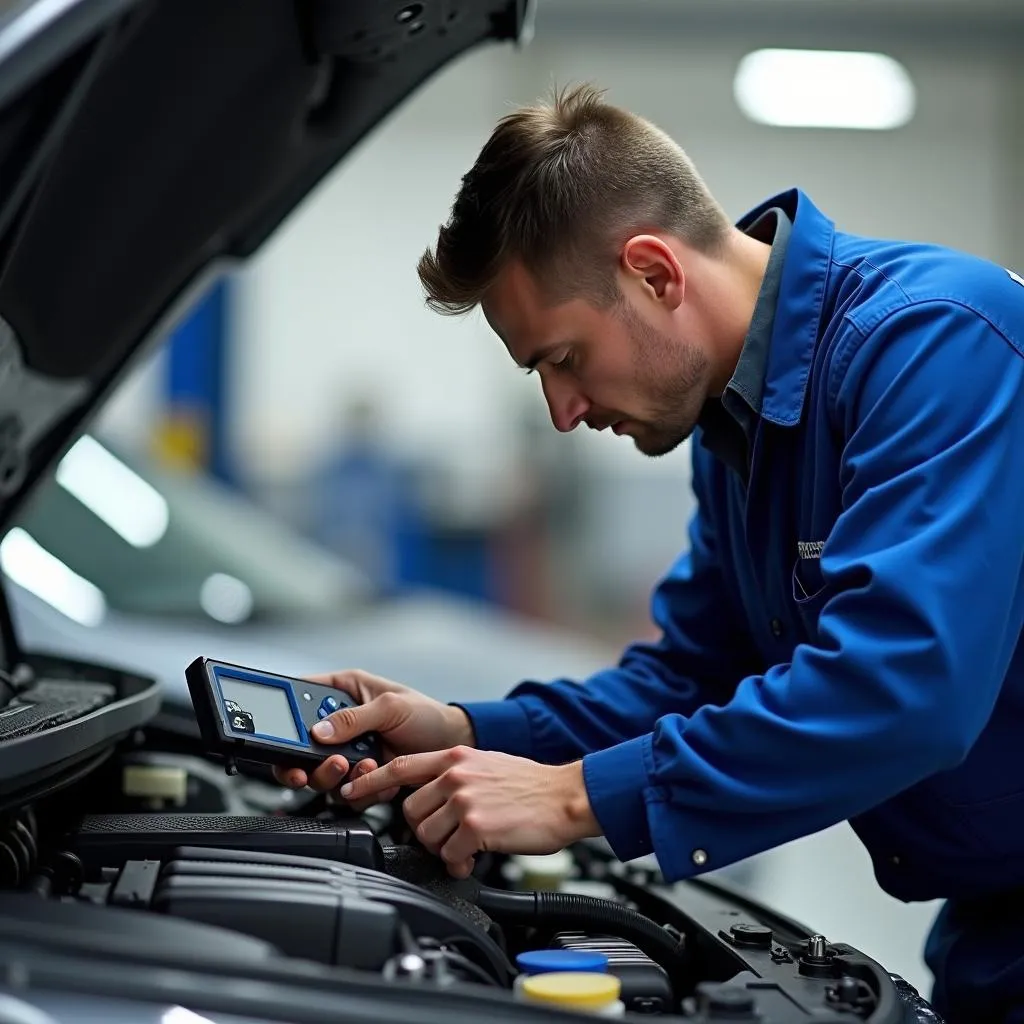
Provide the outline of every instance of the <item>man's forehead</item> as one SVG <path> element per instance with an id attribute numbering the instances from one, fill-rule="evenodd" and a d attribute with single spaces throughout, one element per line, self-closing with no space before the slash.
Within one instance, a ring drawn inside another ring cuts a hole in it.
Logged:
<path id="1" fill-rule="evenodd" d="M 529 365 L 538 351 L 563 341 L 576 329 L 587 305 L 581 298 L 554 301 L 540 286 L 534 276 L 519 263 L 506 267 L 498 276 L 481 303 L 481 308 L 490 326 L 502 341 L 514 360 L 521 365 Z"/>
<path id="2" fill-rule="evenodd" d="M 526 346 L 537 341 L 544 328 L 544 309 L 536 282 L 519 262 L 509 265 L 501 271 L 482 300 L 481 308 L 488 323 L 515 359 L 524 354 L 520 350 Z"/>

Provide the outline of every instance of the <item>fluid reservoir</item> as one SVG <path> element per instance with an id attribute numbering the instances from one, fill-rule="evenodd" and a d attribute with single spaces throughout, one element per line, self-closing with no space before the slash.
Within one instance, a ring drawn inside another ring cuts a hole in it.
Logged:
<path id="1" fill-rule="evenodd" d="M 554 854 L 546 855 L 515 855 L 509 858 L 507 874 L 518 889 L 557 891 L 572 873 L 574 862 L 572 855 L 565 849 Z"/>
<path id="2" fill-rule="evenodd" d="M 621 980 L 609 973 L 577 972 L 548 973 L 529 976 L 524 979 L 517 993 L 518 999 L 525 1002 L 542 1004 L 601 1017 L 623 1017 L 625 1012 L 624 1003 L 620 1000 Z"/>

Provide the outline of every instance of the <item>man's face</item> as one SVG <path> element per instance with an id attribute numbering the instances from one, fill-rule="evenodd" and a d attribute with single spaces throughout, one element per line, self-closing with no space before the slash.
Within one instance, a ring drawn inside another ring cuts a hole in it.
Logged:
<path id="1" fill-rule="evenodd" d="M 681 310 L 668 311 L 645 295 L 624 293 L 613 307 L 602 309 L 579 297 L 554 307 L 546 303 L 533 277 L 516 262 L 502 272 L 482 305 L 486 318 L 518 365 L 538 373 L 554 426 L 561 431 L 571 431 L 581 423 L 598 430 L 607 429 L 632 437 L 638 450 L 652 457 L 671 452 L 692 433 L 709 390 L 709 363 L 702 346 L 679 336 L 687 325 Z"/>

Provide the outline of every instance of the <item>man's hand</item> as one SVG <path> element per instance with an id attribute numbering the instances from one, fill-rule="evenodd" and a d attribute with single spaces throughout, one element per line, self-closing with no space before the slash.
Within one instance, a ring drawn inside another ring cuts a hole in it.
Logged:
<path id="1" fill-rule="evenodd" d="M 323 676 L 312 677 L 310 681 L 333 686 L 350 694 L 360 702 L 359 706 L 341 709 L 317 724 L 312 730 L 313 739 L 323 744 L 342 743 L 371 730 L 381 735 L 385 763 L 396 755 L 442 750 L 458 745 L 469 746 L 475 741 L 468 717 L 460 709 L 440 703 L 399 684 L 359 670 L 347 670 Z M 291 788 L 301 788 L 307 785 L 320 791 L 328 791 L 338 786 L 352 768 L 341 754 L 326 759 L 311 775 L 298 768 L 274 768 L 278 782 Z M 370 799 L 349 801 L 356 810 L 392 799 L 398 790 L 396 786 L 374 791 Z M 354 766 L 353 774 L 357 777 L 380 768 L 373 760 L 367 759 Z"/>
<path id="2" fill-rule="evenodd" d="M 448 750 L 399 756 L 385 766 L 361 775 L 342 787 L 342 797 L 359 802 L 394 791 L 401 786 L 421 787 L 404 801 L 404 814 L 423 845 L 446 861 L 450 873 L 458 878 L 468 877 L 473 867 L 475 854 L 480 851 L 550 854 L 581 838 L 601 835 L 601 829 L 591 809 L 583 778 L 581 762 L 553 767 L 510 755 L 458 746 Z"/>

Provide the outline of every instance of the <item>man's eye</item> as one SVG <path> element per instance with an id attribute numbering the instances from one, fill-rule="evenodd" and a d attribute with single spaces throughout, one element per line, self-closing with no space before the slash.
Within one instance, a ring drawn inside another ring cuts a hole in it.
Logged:
<path id="1" fill-rule="evenodd" d="M 571 365 L 571 351 L 567 351 L 561 359 L 551 364 L 556 368 L 561 369 L 568 369 Z"/>

